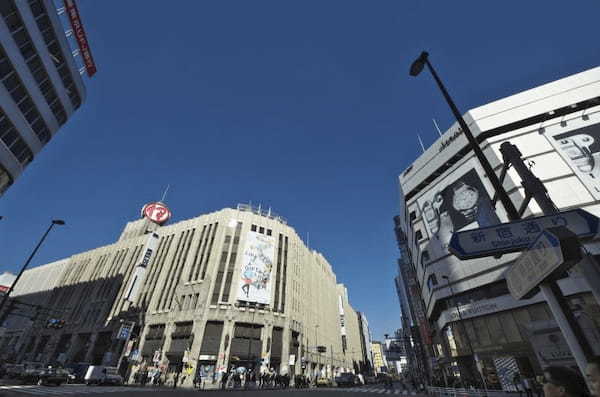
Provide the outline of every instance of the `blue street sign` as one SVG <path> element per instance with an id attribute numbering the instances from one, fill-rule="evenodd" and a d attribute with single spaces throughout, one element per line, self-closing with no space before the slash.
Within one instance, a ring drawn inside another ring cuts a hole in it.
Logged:
<path id="1" fill-rule="evenodd" d="M 448 250 L 460 259 L 470 259 L 482 257 L 499 255 L 521 251 L 528 247 L 539 235 L 544 230 L 551 227 L 564 226 L 580 238 L 591 237 L 598 233 L 600 222 L 599 218 L 581 209 L 577 209 L 556 214 L 520 220 L 487 227 L 454 233 L 449 243 Z"/>

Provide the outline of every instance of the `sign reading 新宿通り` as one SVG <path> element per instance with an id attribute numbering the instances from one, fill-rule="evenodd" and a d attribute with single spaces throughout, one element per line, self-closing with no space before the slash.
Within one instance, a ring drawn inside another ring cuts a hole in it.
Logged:
<path id="1" fill-rule="evenodd" d="M 563 226 L 581 238 L 593 236 L 598 232 L 600 223 L 598 218 L 582 209 L 577 209 L 556 214 L 520 220 L 488 227 L 459 232 L 453 234 L 449 244 L 450 251 L 460 259 L 468 259 L 503 254 L 520 251 L 528 247 L 539 235 L 545 229 L 553 227 Z"/>
<path id="2" fill-rule="evenodd" d="M 237 300 L 265 304 L 269 304 L 271 293 L 271 280 L 275 250 L 275 241 L 273 237 L 260 234 L 256 232 L 248 232 L 241 266 L 241 273 Z"/>

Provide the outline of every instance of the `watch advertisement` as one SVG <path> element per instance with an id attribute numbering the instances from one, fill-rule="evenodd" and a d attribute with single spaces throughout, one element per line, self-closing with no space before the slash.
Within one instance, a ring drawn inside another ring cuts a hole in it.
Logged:
<path id="1" fill-rule="evenodd" d="M 562 133 L 554 134 L 550 131 L 547 132 L 547 138 L 555 149 L 579 178 L 595 199 L 600 199 L 600 124 L 597 124 Z"/>
<path id="2" fill-rule="evenodd" d="M 420 209 L 430 240 L 428 250 L 429 259 L 433 260 L 448 253 L 448 243 L 453 233 L 459 231 L 472 224 L 477 223 L 474 227 L 482 227 L 494 225 L 500 222 L 491 203 L 491 200 L 482 182 L 475 169 L 472 169 L 446 186 L 439 189 L 432 189 L 420 203 Z"/>

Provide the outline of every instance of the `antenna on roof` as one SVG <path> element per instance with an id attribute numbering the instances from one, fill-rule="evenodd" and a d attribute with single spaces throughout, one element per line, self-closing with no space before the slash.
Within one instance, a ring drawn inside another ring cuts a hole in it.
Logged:
<path id="1" fill-rule="evenodd" d="M 419 134 L 417 132 L 417 136 L 420 144 L 423 151 L 424 152 L 426 151 L 423 143 L 421 138 Z"/>
<path id="2" fill-rule="evenodd" d="M 166 197 L 168 191 L 170 187 L 170 184 L 168 184 L 164 192 L 163 193 L 162 197 L 160 201 L 160 202 L 164 203 L 164 201 Z"/>
<path id="3" fill-rule="evenodd" d="M 433 123 L 440 137 L 442 136 L 442 133 L 435 119 L 436 118 L 432 118 Z"/>

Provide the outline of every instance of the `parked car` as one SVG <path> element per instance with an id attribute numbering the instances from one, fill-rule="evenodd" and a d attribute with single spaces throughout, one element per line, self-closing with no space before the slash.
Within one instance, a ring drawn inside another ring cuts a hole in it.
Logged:
<path id="1" fill-rule="evenodd" d="M 60 385 L 68 382 L 68 371 L 61 368 L 57 368 L 50 367 L 46 368 L 30 368 L 25 370 L 20 379 L 26 384 L 51 385 Z"/>
<path id="2" fill-rule="evenodd" d="M 84 378 L 86 385 L 91 385 L 95 384 L 100 385 L 121 385 L 123 382 L 123 378 L 119 375 L 116 367 L 98 366 L 93 365 L 88 367 L 86 374 Z"/>
<path id="3" fill-rule="evenodd" d="M 337 377 L 336 376 L 335 381 L 338 387 L 349 387 L 358 385 L 360 382 L 356 376 L 352 373 L 342 373 Z"/>
<path id="4" fill-rule="evenodd" d="M 84 379 L 88 369 L 90 365 L 87 363 L 78 363 L 74 364 L 70 364 L 66 369 L 69 371 L 70 375 L 69 379 L 69 383 L 85 383 Z"/>
<path id="5" fill-rule="evenodd" d="M 322 377 L 317 380 L 316 385 L 318 387 L 329 387 L 333 386 L 332 381 L 328 378 Z"/>

